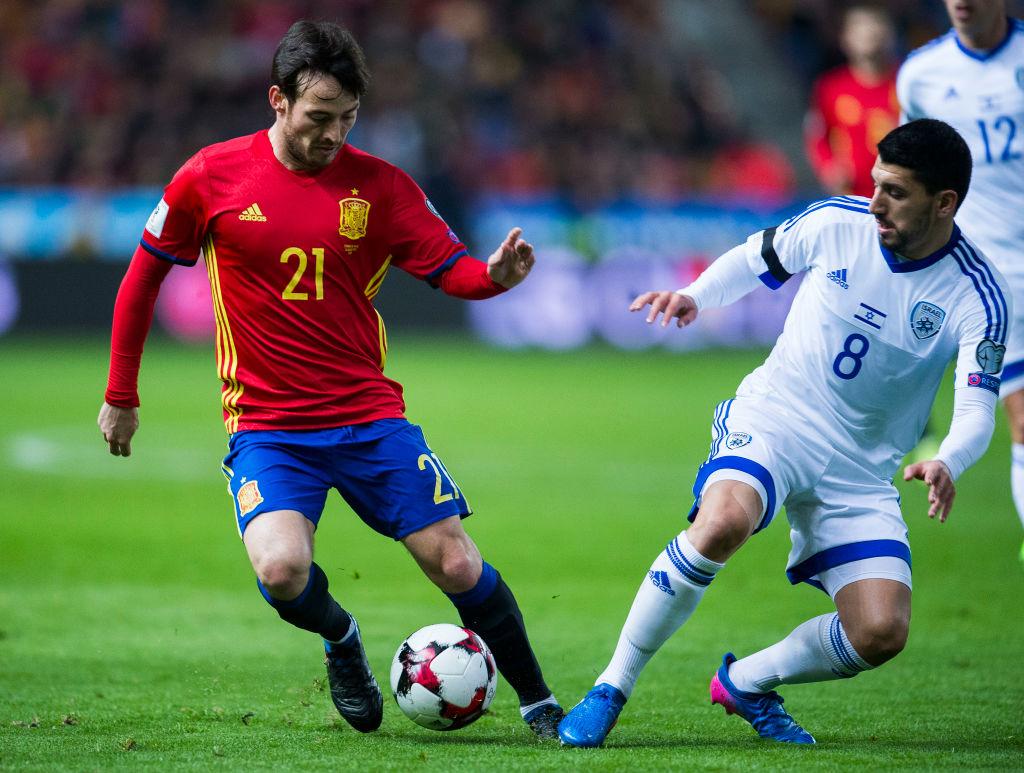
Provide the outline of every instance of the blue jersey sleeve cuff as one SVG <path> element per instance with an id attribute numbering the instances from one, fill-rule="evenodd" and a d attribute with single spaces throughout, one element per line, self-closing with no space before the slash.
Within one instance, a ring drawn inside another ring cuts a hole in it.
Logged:
<path id="1" fill-rule="evenodd" d="M 144 239 L 140 239 L 140 246 L 156 258 L 173 263 L 177 265 L 189 266 L 193 266 L 198 262 L 198 257 L 190 261 L 181 259 L 169 253 L 163 251 L 147 243 Z"/>
<path id="2" fill-rule="evenodd" d="M 454 265 L 459 259 L 468 255 L 468 251 L 464 249 L 455 253 L 449 257 L 439 266 L 430 273 L 426 275 L 425 279 L 430 285 L 436 289 L 440 283 L 440 277 Z"/>

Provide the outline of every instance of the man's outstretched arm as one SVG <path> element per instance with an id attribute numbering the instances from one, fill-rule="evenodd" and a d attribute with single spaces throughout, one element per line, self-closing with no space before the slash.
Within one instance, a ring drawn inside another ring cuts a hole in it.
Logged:
<path id="1" fill-rule="evenodd" d="M 131 452 L 130 442 L 139 425 L 138 416 L 139 401 L 137 389 L 138 376 L 144 344 L 151 325 L 156 299 L 162 282 L 173 265 L 169 262 L 159 260 L 140 247 L 136 250 L 119 290 L 115 303 L 112 331 L 110 367 L 104 402 L 96 421 L 111 452 L 114 456 L 129 456 Z"/>
<path id="2" fill-rule="evenodd" d="M 734 302 L 761 285 L 761 280 L 750 271 L 742 244 L 725 253 L 716 260 L 689 286 L 675 291 L 651 291 L 637 296 L 629 307 L 630 312 L 639 311 L 648 305 L 652 306 L 646 318 L 647 323 L 655 323 L 659 314 L 663 314 L 661 324 L 664 328 L 672 318 L 677 318 L 677 327 L 684 327 L 695 320 L 700 309 L 724 306 Z"/>
<path id="3" fill-rule="evenodd" d="M 460 258 L 440 276 L 438 284 L 447 295 L 469 300 L 478 300 L 493 297 L 521 283 L 531 271 L 535 260 L 533 246 L 521 238 L 522 230 L 518 227 L 512 229 L 499 247 L 488 259 L 486 263 L 466 255 Z"/>

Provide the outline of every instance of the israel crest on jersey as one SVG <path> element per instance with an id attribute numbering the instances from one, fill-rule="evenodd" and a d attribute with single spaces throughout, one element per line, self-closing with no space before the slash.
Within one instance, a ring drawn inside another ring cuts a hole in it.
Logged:
<path id="1" fill-rule="evenodd" d="M 752 441 L 752 437 L 750 434 L 743 432 L 731 432 L 726 438 L 725 444 L 728 449 L 733 450 L 740 448 L 748 444 Z"/>
<path id="2" fill-rule="evenodd" d="M 914 306 L 910 316 L 910 323 L 912 331 L 919 340 L 927 339 L 937 334 L 941 328 L 946 315 L 945 311 L 931 302 L 921 301 Z"/>

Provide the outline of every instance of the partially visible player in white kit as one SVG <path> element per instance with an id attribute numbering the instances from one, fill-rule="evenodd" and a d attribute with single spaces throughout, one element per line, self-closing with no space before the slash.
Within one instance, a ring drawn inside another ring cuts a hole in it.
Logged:
<path id="1" fill-rule="evenodd" d="M 728 305 L 762 284 L 776 289 L 798 272 L 806 272 L 781 335 L 765 363 L 742 381 L 735 398 L 721 403 L 715 413 L 710 455 L 697 472 L 690 528 L 675 537 L 653 563 L 634 600 L 612 659 L 594 687 L 559 725 L 559 736 L 567 746 L 599 746 L 617 719 L 644 665 L 690 615 L 728 557 L 786 507 L 793 542 L 786 572 L 791 583 L 806 582 L 829 593 L 838 611 L 803 622 L 781 642 L 738 660 L 728 652 L 711 680 L 711 700 L 747 720 L 761 736 L 789 743 L 810 744 L 815 740 L 784 710 L 776 686 L 847 678 L 885 663 L 904 649 L 909 627 L 911 603 L 911 556 L 897 490 L 891 482 L 904 455 L 918 443 L 948 362 L 956 358 L 954 417 L 935 459 L 908 465 L 903 478 L 923 480 L 929 487 L 929 516 L 945 521 L 953 504 L 956 478 L 983 455 L 993 433 L 1001 360 L 1012 311 L 1004 280 L 953 221 L 970 183 L 971 157 L 964 140 L 946 123 L 928 119 L 899 126 L 879 142 L 872 198 L 844 196 L 819 202 L 777 227 L 768 228 L 721 256 L 688 288 L 639 295 L 630 309 L 650 308 L 646 321 L 687 325 L 704 309 Z"/>
<path id="2" fill-rule="evenodd" d="M 904 121 L 927 117 L 940 119 L 952 125 L 967 141 L 974 159 L 971 195 L 957 216 L 957 222 L 1006 278 L 1017 309 L 1006 351 L 1000 395 L 1008 418 L 1012 442 L 1011 486 L 1017 513 L 1024 524 L 1024 22 L 1007 17 L 1006 0 L 944 0 L 954 28 L 946 34 L 910 54 L 898 73 L 897 92 Z M 1024 543 L 1019 556 L 1024 562 Z"/>

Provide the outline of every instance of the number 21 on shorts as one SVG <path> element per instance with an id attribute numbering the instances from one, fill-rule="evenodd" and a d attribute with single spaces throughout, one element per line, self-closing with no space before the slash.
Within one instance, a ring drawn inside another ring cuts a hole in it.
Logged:
<path id="1" fill-rule="evenodd" d="M 434 504 L 440 504 L 455 499 L 459 499 L 461 495 L 460 490 L 443 464 L 435 453 L 428 454 L 424 453 L 418 457 L 418 470 L 426 470 L 428 466 L 435 475 Z M 451 486 L 451 491 L 443 494 L 443 476 Z"/>

